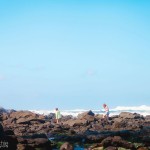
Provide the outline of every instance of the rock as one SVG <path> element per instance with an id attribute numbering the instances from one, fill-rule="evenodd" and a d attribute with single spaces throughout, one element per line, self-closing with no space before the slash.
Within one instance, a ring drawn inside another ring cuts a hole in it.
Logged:
<path id="1" fill-rule="evenodd" d="M 69 120 L 65 122 L 64 121 L 64 125 L 75 126 L 73 127 L 78 126 L 86 126 L 88 122 L 86 119 L 71 119 Z"/>
<path id="2" fill-rule="evenodd" d="M 24 144 L 20 144 L 20 142 L 17 146 L 17 150 L 35 150 L 35 148 L 31 146 Z"/>
<path id="3" fill-rule="evenodd" d="M 3 121 L 3 116 L 0 112 L 0 122 Z"/>
<path id="4" fill-rule="evenodd" d="M 111 146 L 110 146 L 105 149 L 106 150 L 118 150 L 118 148 Z"/>
<path id="5" fill-rule="evenodd" d="M 115 122 L 119 122 L 119 123 L 123 121 L 123 119 L 121 118 L 114 118 L 113 122 L 114 121 Z"/>
<path id="6" fill-rule="evenodd" d="M 138 150 L 149 150 L 149 148 L 141 146 L 136 149 Z"/>
<path id="7" fill-rule="evenodd" d="M 68 142 L 65 142 L 60 148 L 60 150 L 73 150 L 73 146 Z"/>
<path id="8" fill-rule="evenodd" d="M 150 122 L 150 115 L 147 115 L 145 118 L 146 121 L 149 122 Z"/>
<path id="9" fill-rule="evenodd" d="M 106 138 L 107 136 L 99 134 L 100 135 L 95 134 L 97 135 L 87 135 L 86 137 L 86 141 L 90 143 L 96 143 L 100 142 Z M 102 144 L 101 143 L 101 145 L 102 145 Z"/>
<path id="10" fill-rule="evenodd" d="M 61 121 L 62 122 L 69 121 L 67 120 L 73 119 L 73 116 L 72 115 L 68 115 L 66 116 L 62 116 Z"/>
<path id="11" fill-rule="evenodd" d="M 55 113 L 51 113 L 47 115 L 44 117 L 48 120 L 51 120 L 55 118 Z"/>
<path id="12" fill-rule="evenodd" d="M 13 131 L 10 129 L 4 128 L 4 134 L 7 135 L 14 135 L 14 131 Z"/>
<path id="13" fill-rule="evenodd" d="M 52 126 L 51 122 L 45 122 L 43 125 L 43 127 L 49 128 L 53 127 Z"/>
<path id="14" fill-rule="evenodd" d="M 143 142 L 146 146 L 150 146 L 150 135 L 148 136 L 147 137 L 145 133 L 145 136 L 142 137 L 142 144 Z M 150 133 L 150 130 L 149 131 Z"/>
<path id="15" fill-rule="evenodd" d="M 37 116 L 36 114 L 29 111 L 16 111 L 18 112 L 14 112 L 10 113 L 10 118 L 17 118 L 15 119 L 24 118 L 28 118 L 32 116 L 33 118 L 37 118 L 38 114 Z"/>
<path id="16" fill-rule="evenodd" d="M 47 138 L 46 134 L 32 134 L 31 137 L 33 139 L 39 138 L 43 138 L 47 139 Z"/>
<path id="17" fill-rule="evenodd" d="M 13 136 L 8 135 L 7 137 L 6 135 L 6 142 L 8 142 L 8 148 L 11 150 L 16 150 L 17 148 L 18 141 L 16 136 L 12 135 Z"/>
<path id="18" fill-rule="evenodd" d="M 14 124 L 15 119 L 13 118 L 8 118 L 8 119 L 3 121 L 4 126 L 7 126 L 12 124 L 13 122 Z"/>
<path id="19" fill-rule="evenodd" d="M 12 109 L 8 109 L 7 112 L 9 113 L 16 112 L 16 110 Z"/>
<path id="20" fill-rule="evenodd" d="M 72 129 L 70 129 L 68 133 L 72 135 L 76 134 L 76 131 Z"/>
<path id="21" fill-rule="evenodd" d="M 110 146 L 117 147 L 121 147 L 129 149 L 136 150 L 135 146 L 131 143 L 126 142 L 128 141 L 122 140 L 122 138 L 118 136 L 113 136 L 115 137 L 108 137 L 101 142 L 105 149 L 106 148 Z"/>
<path id="22" fill-rule="evenodd" d="M 112 137 L 108 137 L 106 138 L 101 142 L 104 148 L 106 148 L 110 146 L 112 146 Z"/>
<path id="23" fill-rule="evenodd" d="M 92 148 L 94 149 L 89 148 L 88 150 L 104 150 L 103 147 L 98 147 L 96 148 Z"/>
<path id="24" fill-rule="evenodd" d="M 2 121 L 7 120 L 9 117 L 7 113 L 3 113 L 2 116 Z"/>
<path id="25" fill-rule="evenodd" d="M 3 147 L 5 149 L 12 150 L 16 150 L 17 148 L 18 141 L 17 140 L 16 136 L 15 136 L 13 131 L 9 129 L 4 128 L 4 130 L 1 124 L 0 125 L 0 135 L 1 149 Z"/>
<path id="26" fill-rule="evenodd" d="M 103 130 L 104 126 L 103 128 L 102 124 L 93 124 L 91 129 L 89 129 L 95 131 L 99 131 Z"/>
<path id="27" fill-rule="evenodd" d="M 142 118 L 144 117 L 139 114 L 135 113 L 123 112 L 121 112 L 119 116 L 121 118 L 122 118 L 126 119 L 124 118 L 129 119 L 137 119 Z"/>
<path id="28" fill-rule="evenodd" d="M 36 118 L 35 119 L 33 115 L 32 117 L 26 118 L 19 118 L 16 122 L 16 123 L 21 124 L 34 124 L 45 123 L 45 120 L 40 119 Z"/>
<path id="29" fill-rule="evenodd" d="M 98 144 L 94 144 L 87 149 L 90 150 L 88 149 L 96 150 L 103 150 L 103 147 L 101 143 L 96 143 Z"/>
<path id="30" fill-rule="evenodd" d="M 86 112 L 85 112 L 78 115 L 77 118 L 81 119 L 86 117 L 87 116 L 94 116 L 95 115 L 91 110 Z"/>
<path id="31" fill-rule="evenodd" d="M 4 136 L 4 132 L 3 127 L 0 123 L 0 138 L 1 138 Z"/>
<path id="32" fill-rule="evenodd" d="M 150 127 L 149 115 L 144 118 L 138 114 L 124 112 L 117 116 L 110 117 L 111 122 L 104 121 L 100 115 L 94 115 L 93 111 L 88 111 L 81 114 L 76 118 L 74 118 L 71 116 L 63 116 L 60 124 L 55 124 L 47 117 L 33 113 L 29 111 L 13 111 L 9 113 L 1 113 L 0 118 L 2 125 L 0 125 L 0 137 L 1 137 L 7 141 L 6 137 L 8 137 L 12 144 L 12 147 L 16 147 L 16 143 L 20 149 L 29 150 L 35 149 L 51 149 L 51 147 L 47 137 L 47 133 L 48 134 L 52 135 L 49 137 L 54 139 L 58 142 L 59 141 L 78 142 L 82 142 L 83 139 L 87 143 L 100 143 L 101 145 L 96 148 L 101 148 L 103 144 L 103 146 L 108 149 L 117 147 L 123 148 L 130 149 L 134 150 L 135 148 L 133 144 L 126 141 L 121 138 L 122 137 L 126 139 L 132 138 L 136 141 L 139 141 L 144 144 L 145 147 L 149 145 L 150 130 L 149 125 Z M 17 136 L 17 140 L 15 141 L 16 136 Z M 53 118 L 53 116 L 50 117 Z"/>
<path id="33" fill-rule="evenodd" d="M 46 138 L 35 138 L 33 139 L 27 139 L 27 143 L 29 143 L 26 145 L 29 145 L 35 148 L 41 148 L 49 150 L 53 149 L 51 147 L 51 142 Z"/>
<path id="34" fill-rule="evenodd" d="M 114 122 L 112 126 L 113 129 L 120 129 L 118 128 L 122 129 L 127 127 L 127 122 L 124 120 L 121 121 L 121 119 L 119 122 L 117 121 Z"/>
<path id="35" fill-rule="evenodd" d="M 7 110 L 1 107 L 0 108 L 0 113 L 7 113 Z"/>
<path id="36" fill-rule="evenodd" d="M 96 120 L 102 119 L 103 118 L 103 114 L 96 114 L 95 116 Z"/>
<path id="37" fill-rule="evenodd" d="M 27 140 L 21 137 L 18 137 L 17 139 L 19 144 L 27 144 Z"/>

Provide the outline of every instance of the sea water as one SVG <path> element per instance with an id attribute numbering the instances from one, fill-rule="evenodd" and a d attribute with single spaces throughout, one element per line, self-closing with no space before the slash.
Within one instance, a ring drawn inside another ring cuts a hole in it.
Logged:
<path id="1" fill-rule="evenodd" d="M 117 108 L 113 108 L 111 109 L 110 107 L 110 116 L 117 115 L 118 115 L 122 112 L 125 112 L 138 113 L 144 116 L 149 115 L 150 115 L 150 106 L 143 105 L 141 106 L 134 106 L 130 107 L 120 106 L 115 107 Z M 76 109 L 72 110 L 60 110 L 62 115 L 71 115 L 75 117 L 77 117 L 78 114 L 85 112 L 90 110 L 90 109 Z M 46 115 L 51 114 L 49 113 L 54 113 L 54 110 L 29 110 L 35 113 Z M 102 109 L 100 110 L 91 110 L 93 112 L 96 114 L 103 114 L 104 112 L 104 110 Z"/>

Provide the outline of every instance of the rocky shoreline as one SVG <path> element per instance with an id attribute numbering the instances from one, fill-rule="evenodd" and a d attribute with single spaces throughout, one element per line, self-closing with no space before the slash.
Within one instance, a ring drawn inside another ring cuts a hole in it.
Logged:
<path id="1" fill-rule="evenodd" d="M 94 150 L 106 149 L 109 150 L 116 150 L 120 148 L 124 149 L 139 150 L 146 150 L 150 149 L 150 116 L 143 116 L 139 114 L 133 113 L 123 112 L 118 115 L 110 117 L 110 121 L 108 122 L 102 119 L 102 115 L 96 115 L 91 111 L 80 114 L 75 118 L 71 116 L 63 116 L 60 124 L 56 124 L 54 121 L 54 114 L 50 114 L 47 116 L 42 115 L 33 113 L 29 111 L 15 111 L 13 110 L 9 112 L 1 111 L 0 114 L 0 149 L 15 150 L 53 150 L 51 149 L 71 150 L 78 144 L 85 149 Z M 61 145 L 58 148 L 58 143 Z"/>

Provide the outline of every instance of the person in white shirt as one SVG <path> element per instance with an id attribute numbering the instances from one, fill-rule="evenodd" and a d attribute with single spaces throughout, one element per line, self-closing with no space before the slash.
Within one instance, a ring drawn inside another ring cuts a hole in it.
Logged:
<path id="1" fill-rule="evenodd" d="M 109 118 L 109 109 L 107 105 L 105 104 L 103 104 L 103 105 L 105 112 L 103 115 L 103 118 L 106 118 L 108 122 Z"/>

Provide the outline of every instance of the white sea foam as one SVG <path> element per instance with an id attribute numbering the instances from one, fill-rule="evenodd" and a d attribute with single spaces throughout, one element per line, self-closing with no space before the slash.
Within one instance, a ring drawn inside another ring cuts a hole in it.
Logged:
<path id="1" fill-rule="evenodd" d="M 131 106 L 133 107 L 117 106 L 116 108 L 110 109 L 110 116 L 115 115 L 117 115 L 121 113 L 121 112 L 125 112 L 138 113 L 144 116 L 149 115 L 150 115 L 150 106 L 143 105 L 141 106 Z M 86 110 L 88 109 L 76 109 L 72 110 L 61 110 L 61 114 L 64 115 L 71 115 L 75 117 L 79 114 L 85 112 L 89 110 L 90 109 Z M 29 110 L 35 113 L 46 115 L 51 114 L 49 113 L 54 113 L 54 110 Z M 103 114 L 104 112 L 103 108 L 102 110 L 91 110 L 96 114 Z"/>
<path id="2" fill-rule="evenodd" d="M 150 111 L 150 106 L 142 105 L 140 106 L 126 107 L 122 106 L 118 106 L 113 110 L 126 110 L 137 111 L 135 110 L 142 111 Z"/>

